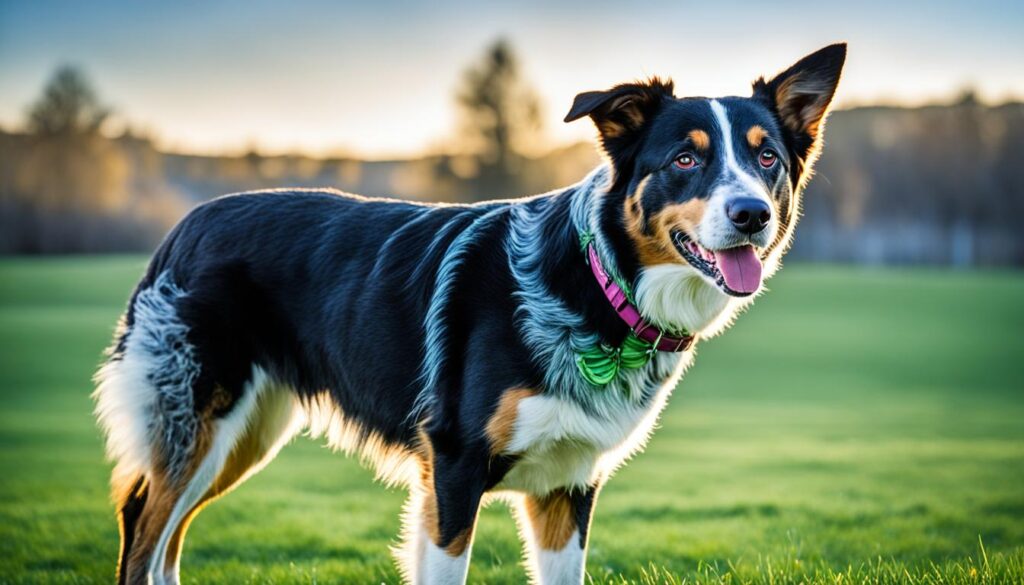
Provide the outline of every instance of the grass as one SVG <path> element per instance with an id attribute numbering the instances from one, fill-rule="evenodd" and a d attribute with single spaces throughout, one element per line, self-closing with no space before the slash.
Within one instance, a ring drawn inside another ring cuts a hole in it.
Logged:
<path id="1" fill-rule="evenodd" d="M 697 361 L 673 398 L 647 451 L 623 469 L 600 495 L 587 570 L 596 583 L 999 583 L 1024 581 L 1024 275 L 791 266 L 771 283 L 773 289 L 723 337 L 701 343 Z M 118 546 L 100 437 L 91 417 L 90 376 L 144 259 L 122 257 L 94 259 L 11 259 L 0 261 L 0 583 L 109 583 Z M 355 463 L 304 438 L 289 446 L 264 472 L 199 516 L 190 533 L 183 564 L 184 579 L 196 583 L 394 583 L 398 578 L 387 551 L 396 536 L 403 493 L 383 488 Z M 470 582 L 523 583 L 514 527 L 505 510 L 498 505 L 484 510 L 474 550 Z"/>

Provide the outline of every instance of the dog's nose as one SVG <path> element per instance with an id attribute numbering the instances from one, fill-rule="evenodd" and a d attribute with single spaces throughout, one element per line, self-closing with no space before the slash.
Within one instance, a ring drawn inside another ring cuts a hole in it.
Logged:
<path id="1" fill-rule="evenodd" d="M 745 234 L 752 235 L 762 231 L 768 224 L 771 218 L 771 210 L 767 202 L 757 198 L 743 197 L 730 200 L 726 206 L 726 213 L 736 229 Z"/>

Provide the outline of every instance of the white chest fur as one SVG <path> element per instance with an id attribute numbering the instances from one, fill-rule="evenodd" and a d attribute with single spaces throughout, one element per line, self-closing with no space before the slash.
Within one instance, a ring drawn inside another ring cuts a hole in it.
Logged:
<path id="1" fill-rule="evenodd" d="M 637 401 L 615 387 L 597 391 L 585 407 L 573 398 L 549 395 L 530 396 L 519 401 L 510 439 L 504 451 L 520 457 L 498 488 L 542 495 L 560 487 L 584 487 L 607 477 L 628 458 L 643 447 L 691 355 L 687 353 L 685 357 L 673 356 L 674 367 L 671 374 L 656 381 L 657 387 L 649 400 Z"/>

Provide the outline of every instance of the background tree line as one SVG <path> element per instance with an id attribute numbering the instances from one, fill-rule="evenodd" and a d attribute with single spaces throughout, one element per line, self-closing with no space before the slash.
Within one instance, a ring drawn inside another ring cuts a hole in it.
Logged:
<path id="1" fill-rule="evenodd" d="M 498 40 L 467 70 L 454 96 L 462 118 L 451 151 L 410 160 L 364 161 L 352 158 L 314 158 L 298 155 L 268 157 L 254 151 L 241 156 L 198 156 L 160 152 L 147 138 L 129 131 L 113 138 L 101 132 L 110 114 L 80 69 L 61 67 L 26 113 L 23 132 L 0 132 L 0 253 L 43 253 L 148 251 L 193 204 L 224 193 L 265 187 L 328 186 L 365 194 L 423 200 L 470 201 L 540 192 L 577 181 L 601 160 L 591 144 L 578 144 L 535 156 L 541 137 L 541 103 L 524 77 L 510 44 Z M 1024 209 L 1024 103 L 986 106 L 967 93 L 955 103 L 918 108 L 870 107 L 834 112 L 829 123 L 828 144 L 805 198 L 804 220 L 791 255 L 803 259 L 868 263 L 919 263 L 959 265 L 1024 265 L 1024 237 L 1016 225 Z"/>

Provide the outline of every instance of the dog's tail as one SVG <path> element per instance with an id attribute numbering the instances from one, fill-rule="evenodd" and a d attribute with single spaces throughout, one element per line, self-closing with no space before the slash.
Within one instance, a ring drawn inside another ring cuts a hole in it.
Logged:
<path id="1" fill-rule="evenodd" d="M 194 442 L 197 423 L 193 406 L 193 385 L 201 370 L 187 337 L 188 329 L 178 316 L 178 304 L 184 293 L 165 273 L 149 286 L 138 291 L 121 321 L 107 360 L 95 375 L 95 414 L 105 434 L 107 457 L 115 463 L 111 481 L 113 500 L 118 504 L 127 500 L 140 477 L 149 476 L 157 465 L 157 453 L 169 469 L 183 468 Z"/>

